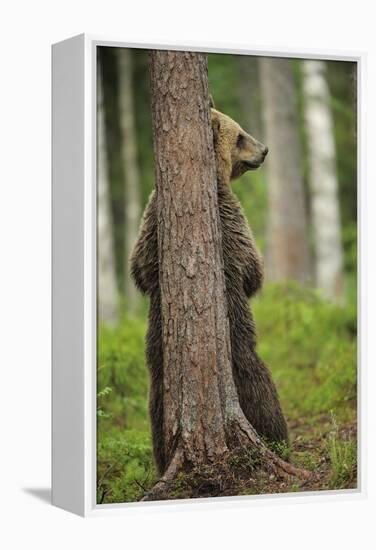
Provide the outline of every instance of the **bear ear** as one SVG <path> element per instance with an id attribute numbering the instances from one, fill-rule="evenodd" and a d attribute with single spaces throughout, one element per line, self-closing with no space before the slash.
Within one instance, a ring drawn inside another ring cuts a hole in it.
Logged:
<path id="1" fill-rule="evenodd" d="M 215 108 L 215 106 L 213 98 L 211 94 L 209 96 L 209 100 L 210 108 L 216 109 Z"/>

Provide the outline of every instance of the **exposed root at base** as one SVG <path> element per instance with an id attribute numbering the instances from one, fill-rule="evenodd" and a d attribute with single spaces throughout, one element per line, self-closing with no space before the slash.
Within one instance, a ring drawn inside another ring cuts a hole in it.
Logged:
<path id="1" fill-rule="evenodd" d="M 287 479 L 291 477 L 308 480 L 314 476 L 312 472 L 296 467 L 280 458 L 276 454 L 271 451 L 267 450 L 266 453 L 264 450 L 263 456 L 266 468 L 271 470 L 271 473 L 282 479 Z"/>
<path id="2" fill-rule="evenodd" d="M 150 491 L 143 496 L 142 501 L 150 501 L 172 499 L 208 497 L 228 495 L 249 494 L 257 494 L 261 479 L 267 481 L 273 479 L 280 484 L 282 488 L 294 483 L 300 482 L 302 486 L 315 479 L 315 474 L 306 470 L 298 468 L 287 462 L 264 446 L 262 449 L 246 448 L 240 448 L 228 454 L 220 461 L 193 467 L 189 467 L 184 460 L 184 453 L 177 450 L 166 472 Z"/>
<path id="3" fill-rule="evenodd" d="M 141 500 L 142 501 L 163 500 L 170 497 L 162 496 L 169 492 L 175 481 L 180 471 L 183 471 L 184 463 L 184 455 L 180 449 L 177 449 L 171 461 L 169 466 L 164 474 L 158 482 L 154 486 L 151 490 L 147 492 Z"/>

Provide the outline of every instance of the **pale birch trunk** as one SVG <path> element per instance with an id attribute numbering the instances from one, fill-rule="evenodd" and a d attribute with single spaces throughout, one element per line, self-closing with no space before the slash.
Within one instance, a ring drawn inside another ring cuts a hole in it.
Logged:
<path id="1" fill-rule="evenodd" d="M 113 229 L 110 202 L 107 157 L 105 123 L 103 93 L 103 88 L 100 64 L 98 68 L 97 91 L 97 219 L 98 229 L 97 233 L 98 243 L 98 317 L 99 323 L 110 325 L 116 324 L 118 317 L 118 294 L 116 282 L 112 227 Z"/>
<path id="2" fill-rule="evenodd" d="M 340 302 L 343 297 L 343 252 L 341 238 L 340 208 L 339 204 L 335 146 L 333 122 L 330 107 L 330 94 L 326 78 L 326 66 L 324 61 L 308 60 L 303 62 L 304 111 L 307 137 L 309 168 L 309 177 L 312 219 L 314 234 L 315 266 L 316 286 L 321 289 L 326 297 Z"/>
<path id="3" fill-rule="evenodd" d="M 129 265 L 129 257 L 133 249 L 137 239 L 141 212 L 141 196 L 139 172 L 137 161 L 136 134 L 133 93 L 132 60 L 132 55 L 130 49 L 119 48 L 117 52 L 118 59 L 119 81 L 119 94 L 120 120 L 122 136 L 122 156 L 125 184 L 125 252 L 125 294 L 129 310 L 133 312 L 136 308 L 139 300 L 139 296 L 130 274 Z"/>
<path id="4" fill-rule="evenodd" d="M 306 212 L 301 161 L 301 149 L 299 140 L 294 78 L 291 61 L 286 59 L 260 58 L 260 74 L 266 142 L 270 152 L 265 163 L 269 203 L 269 212 L 266 263 L 266 277 L 274 281 L 294 280 L 305 284 L 309 278 L 309 250 L 308 246 Z"/>

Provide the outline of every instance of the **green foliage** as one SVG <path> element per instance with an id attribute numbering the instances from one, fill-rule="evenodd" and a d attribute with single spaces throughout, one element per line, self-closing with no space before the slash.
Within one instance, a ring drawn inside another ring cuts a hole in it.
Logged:
<path id="1" fill-rule="evenodd" d="M 100 327 L 98 332 L 97 407 L 97 441 L 97 503 L 125 502 L 138 500 L 152 485 L 155 480 L 155 472 L 153 460 L 147 408 L 148 379 L 144 356 L 144 340 L 146 328 L 145 315 L 138 317 L 125 317 L 117 328 Z"/>
<path id="2" fill-rule="evenodd" d="M 291 453 L 291 448 L 287 443 L 283 442 L 277 442 L 265 441 L 265 442 L 270 449 L 284 460 L 288 461 L 290 457 Z"/>
<path id="3" fill-rule="evenodd" d="M 146 328 L 145 319 L 126 317 L 117 328 L 100 327 L 98 342 L 98 368 L 97 372 L 98 400 L 101 412 L 99 420 L 99 429 L 106 429 L 110 423 L 108 417 L 111 419 L 111 426 L 115 425 L 122 428 L 130 428 L 144 430 L 148 430 L 147 405 L 147 397 L 148 385 L 144 354 L 144 339 Z"/>
<path id="4" fill-rule="evenodd" d="M 216 109 L 220 110 L 232 118 L 239 120 L 240 113 L 239 94 L 240 73 L 238 66 L 234 61 L 236 57 L 223 54 L 208 55 L 209 77 L 209 90 L 213 97 Z"/>
<path id="5" fill-rule="evenodd" d="M 341 428 L 356 419 L 356 316 L 352 306 L 342 307 L 326 302 L 317 292 L 291 284 L 267 285 L 261 296 L 253 304 L 259 340 L 258 352 L 271 369 L 282 401 L 282 406 L 290 424 L 304 422 L 303 436 L 293 432 L 290 445 L 268 443 L 269 447 L 283 458 L 309 470 L 317 470 L 324 453 L 330 462 L 330 488 L 347 487 L 354 483 L 356 462 L 356 444 L 354 440 L 343 439 Z M 153 464 L 147 405 L 148 377 L 144 356 L 145 315 L 136 318 L 125 317 L 117 328 L 100 327 L 98 345 L 98 502 L 122 502 L 138 500 L 152 485 L 156 475 Z M 231 457 L 233 467 L 249 466 L 256 467 L 255 458 L 252 453 Z M 337 425 L 328 424 L 330 411 L 335 415 Z M 328 429 L 332 434 L 327 438 Z"/>
<path id="6" fill-rule="evenodd" d="M 353 482 L 356 478 L 357 460 L 357 445 L 355 439 L 346 440 L 342 440 L 339 435 L 339 427 L 334 416 L 333 417 L 334 430 L 330 434 L 326 446 L 326 450 L 331 463 L 332 471 L 329 483 L 330 488 L 337 488 Z"/>
<path id="7" fill-rule="evenodd" d="M 265 252 L 265 234 L 267 210 L 267 190 L 265 178 L 265 174 L 260 171 L 246 173 L 242 178 L 232 183 L 232 188 L 237 197 L 238 197 L 243 209 L 261 252 Z"/>
<path id="8" fill-rule="evenodd" d="M 113 390 L 109 387 L 106 387 L 97 393 L 97 414 L 98 418 L 108 418 L 112 415 L 105 413 L 100 405 L 102 401 L 102 399 L 106 397 Z"/>
<path id="9" fill-rule="evenodd" d="M 107 503 L 126 502 L 139 500 L 146 491 L 151 488 L 156 478 L 153 462 L 151 443 L 149 433 L 131 430 L 125 431 L 115 430 L 108 434 L 101 432 L 98 440 L 97 453 L 98 457 L 97 466 L 97 503 Z"/>
<path id="10" fill-rule="evenodd" d="M 245 467 L 252 470 L 260 467 L 262 462 L 261 461 L 261 457 L 259 451 L 255 449 L 246 449 L 240 453 L 236 455 L 232 455 L 229 459 L 230 466 L 241 467 Z"/>
<path id="11" fill-rule="evenodd" d="M 356 394 L 356 323 L 352 309 L 339 306 L 324 301 L 317 292 L 304 288 L 292 283 L 285 285 L 269 285 L 254 304 L 254 311 L 259 338 L 259 354 L 269 366 L 277 383 L 284 411 L 290 418 L 298 418 L 302 415 L 313 415 L 333 411 L 341 418 L 348 416 L 350 406 L 355 408 Z"/>

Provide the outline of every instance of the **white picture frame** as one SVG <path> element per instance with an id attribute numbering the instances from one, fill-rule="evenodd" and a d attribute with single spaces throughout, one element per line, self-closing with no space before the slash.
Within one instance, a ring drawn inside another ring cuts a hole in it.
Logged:
<path id="1" fill-rule="evenodd" d="M 365 246 L 364 231 L 365 224 L 364 145 L 364 102 L 365 54 L 327 51 L 300 51 L 285 49 L 281 51 L 253 48 L 249 45 L 232 49 L 231 45 L 179 43 L 167 44 L 132 44 L 114 39 L 83 34 L 52 45 L 52 238 L 53 242 L 52 269 L 52 504 L 82 516 L 117 513 L 121 511 L 142 509 L 146 506 L 156 509 L 163 507 L 208 507 L 256 505 L 273 501 L 280 503 L 307 501 L 365 498 L 366 490 L 366 460 L 364 426 L 366 419 L 364 355 L 365 347 L 363 326 L 365 321 L 365 271 L 363 267 Z M 96 50 L 98 46 L 183 50 L 280 57 L 287 57 L 350 61 L 358 63 L 358 123 L 358 347 L 358 488 L 339 491 L 211 498 L 147 503 L 96 504 L 96 64 Z"/>

